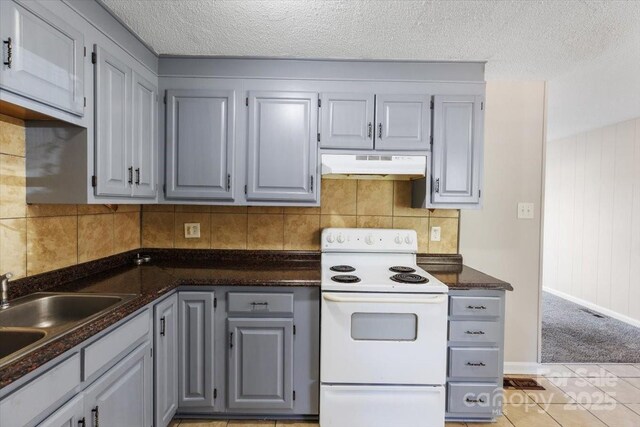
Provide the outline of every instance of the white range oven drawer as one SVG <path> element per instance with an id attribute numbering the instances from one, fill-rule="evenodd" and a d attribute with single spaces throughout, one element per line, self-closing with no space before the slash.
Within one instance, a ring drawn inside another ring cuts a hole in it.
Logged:
<path id="1" fill-rule="evenodd" d="M 446 378 L 447 330 L 448 298 L 446 294 L 387 294 L 322 292 L 321 311 L 321 382 L 328 384 L 382 384 L 435 385 L 444 384 Z"/>

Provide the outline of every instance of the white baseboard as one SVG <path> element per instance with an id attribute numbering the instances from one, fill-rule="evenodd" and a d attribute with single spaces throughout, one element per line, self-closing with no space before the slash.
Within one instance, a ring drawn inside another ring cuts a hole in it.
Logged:
<path id="1" fill-rule="evenodd" d="M 543 287 L 543 291 L 547 292 L 556 296 L 577 304 L 589 309 L 633 326 L 640 328 L 640 320 L 635 319 L 598 305 L 554 289 Z"/>
<path id="2" fill-rule="evenodd" d="M 511 374 L 530 375 L 534 375 L 539 373 L 541 369 L 541 365 L 537 363 L 533 362 L 504 362 L 504 374 L 507 375 Z"/>

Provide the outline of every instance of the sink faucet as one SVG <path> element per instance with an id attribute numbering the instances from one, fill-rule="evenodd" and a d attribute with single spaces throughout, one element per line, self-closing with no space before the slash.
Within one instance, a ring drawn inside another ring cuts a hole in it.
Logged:
<path id="1" fill-rule="evenodd" d="M 9 280 L 13 277 L 12 273 L 8 272 L 0 276 L 1 291 L 0 304 L 0 309 L 7 308 L 9 306 L 8 297 L 8 290 Z"/>

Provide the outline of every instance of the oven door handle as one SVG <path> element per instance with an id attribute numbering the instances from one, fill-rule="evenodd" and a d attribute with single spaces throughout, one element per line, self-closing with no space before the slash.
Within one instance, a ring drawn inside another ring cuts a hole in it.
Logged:
<path id="1" fill-rule="evenodd" d="M 323 298 L 328 301 L 334 302 L 355 303 L 385 303 L 430 304 L 439 304 L 445 302 L 447 299 L 447 295 L 438 295 L 426 297 L 406 298 L 397 298 L 383 297 L 379 298 L 371 297 L 347 297 L 332 293 L 323 293 Z"/>

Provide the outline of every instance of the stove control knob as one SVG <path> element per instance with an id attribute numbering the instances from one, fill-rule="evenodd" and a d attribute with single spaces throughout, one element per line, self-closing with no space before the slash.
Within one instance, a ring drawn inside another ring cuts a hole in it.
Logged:
<path id="1" fill-rule="evenodd" d="M 412 244 L 413 242 L 413 237 L 412 239 L 411 235 L 407 235 L 405 238 L 405 242 L 408 244 Z"/>
<path id="2" fill-rule="evenodd" d="M 368 245 L 373 245 L 374 243 L 374 236 L 372 234 L 368 234 L 365 238 L 365 243 Z"/>
<path id="3" fill-rule="evenodd" d="M 337 239 L 336 239 L 338 243 L 344 243 L 345 239 L 343 235 L 342 234 L 338 234 Z"/>
<path id="4" fill-rule="evenodd" d="M 326 237 L 326 241 L 329 243 L 333 243 L 335 240 L 335 239 L 332 233 L 328 233 Z"/>
<path id="5" fill-rule="evenodd" d="M 401 244 L 403 241 L 400 235 L 396 235 L 395 239 L 394 240 L 396 244 Z"/>

